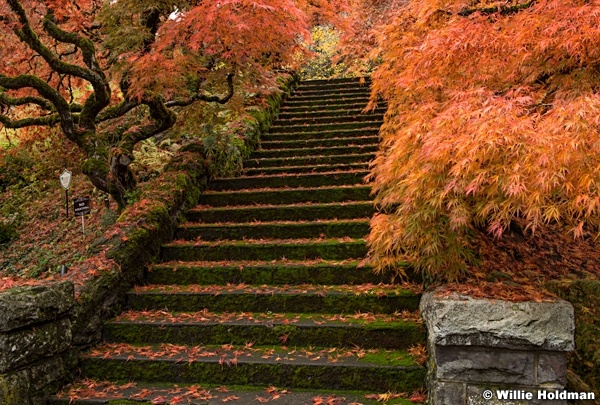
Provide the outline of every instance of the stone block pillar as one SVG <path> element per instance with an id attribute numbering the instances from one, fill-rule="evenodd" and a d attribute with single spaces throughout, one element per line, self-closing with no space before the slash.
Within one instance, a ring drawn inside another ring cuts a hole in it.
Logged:
<path id="1" fill-rule="evenodd" d="M 562 300 L 551 302 L 510 302 L 498 300 L 478 299 L 454 293 L 449 296 L 432 292 L 422 295 L 421 311 L 428 333 L 428 392 L 430 405 L 450 405 L 541 404 L 566 405 L 566 401 L 556 396 L 565 390 L 567 362 L 566 354 L 574 349 L 574 317 L 572 305 Z"/>

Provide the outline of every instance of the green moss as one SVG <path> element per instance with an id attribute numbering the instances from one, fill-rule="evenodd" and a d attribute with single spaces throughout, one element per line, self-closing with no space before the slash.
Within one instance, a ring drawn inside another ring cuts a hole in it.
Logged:
<path id="1" fill-rule="evenodd" d="M 120 360 L 97 359 L 85 358 L 82 363 L 82 371 L 88 377 L 98 379 L 109 379 L 113 381 L 121 381 L 131 379 L 144 382 L 167 381 L 174 383 L 192 383 L 200 381 L 210 384 L 263 385 L 285 386 L 312 389 L 344 389 L 385 391 L 389 390 L 410 391 L 423 388 L 425 373 L 424 367 L 383 367 L 353 366 L 337 367 L 335 373 L 331 373 L 331 366 L 299 363 L 239 363 L 235 366 L 224 366 L 215 362 L 196 361 L 191 363 L 170 361 Z"/>
<path id="2" fill-rule="evenodd" d="M 325 240 L 312 243 L 260 243 L 250 244 L 243 241 L 232 242 L 216 245 L 208 244 L 200 246 L 192 244 L 180 244 L 163 246 L 162 251 L 163 260 L 170 261 L 217 261 L 227 258 L 231 260 L 279 260 L 283 258 L 291 260 L 301 260 L 321 258 L 327 260 L 340 260 L 364 257 L 367 252 L 365 240 L 358 240 L 346 242 L 339 242 L 335 240 Z"/>
<path id="3" fill-rule="evenodd" d="M 181 264 L 175 266 L 167 265 L 155 265 L 147 276 L 147 281 L 151 284 L 214 284 L 223 285 L 229 283 L 236 284 L 240 283 L 258 285 L 268 284 L 273 285 L 296 284 L 302 284 L 309 280 L 316 284 L 326 285 L 372 283 L 389 282 L 389 280 L 373 273 L 372 269 L 368 267 L 358 268 L 356 262 L 342 265 L 332 265 L 325 263 L 312 265 L 292 264 L 287 265 L 283 264 L 245 265 L 241 268 L 237 266 L 192 266 Z"/>
<path id="4" fill-rule="evenodd" d="M 369 312 L 390 314 L 403 309 L 414 311 L 418 309 L 419 301 L 419 296 L 413 294 L 399 295 L 391 295 L 380 297 L 370 295 L 332 294 L 323 296 L 315 294 L 294 294 L 262 295 L 225 293 L 216 296 L 211 294 L 187 294 L 131 293 L 129 297 L 129 306 L 135 310 L 168 308 L 172 311 L 192 312 L 202 308 L 209 308 L 213 311 L 265 312 L 269 311 L 281 313 L 289 312 L 300 313 L 340 313 Z"/>

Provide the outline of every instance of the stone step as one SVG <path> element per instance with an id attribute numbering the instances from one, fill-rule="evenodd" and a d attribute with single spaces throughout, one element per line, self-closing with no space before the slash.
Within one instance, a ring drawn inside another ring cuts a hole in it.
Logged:
<path id="1" fill-rule="evenodd" d="M 301 81 L 297 89 L 301 89 L 313 87 L 318 88 L 325 88 L 343 85 L 366 86 L 370 85 L 371 81 L 371 77 L 366 77 L 360 78 L 343 78 L 329 79 L 311 80 Z"/>
<path id="2" fill-rule="evenodd" d="M 286 149 L 292 149 L 296 148 L 300 149 L 304 148 L 327 147 L 333 147 L 361 145 L 377 145 L 379 141 L 379 136 L 361 136 L 359 137 L 349 137 L 337 138 L 315 139 L 293 140 L 261 141 L 260 146 L 261 150 Z"/>
<path id="3" fill-rule="evenodd" d="M 302 140 L 318 139 L 316 140 L 335 138 L 353 138 L 365 136 L 374 136 L 378 135 L 379 127 L 369 127 L 367 128 L 352 129 L 344 130 L 336 130 L 321 132 L 301 132 L 293 133 L 265 134 L 260 140 L 266 142 L 277 141 Z"/>
<path id="4" fill-rule="evenodd" d="M 200 207 L 190 210 L 187 217 L 189 222 L 216 223 L 247 223 L 257 221 L 297 221 L 302 220 L 307 221 L 362 218 L 368 218 L 375 213 L 375 209 L 372 201 L 347 201 L 343 202 L 319 203 L 289 204 L 263 205 L 212 207 Z"/>
<path id="5" fill-rule="evenodd" d="M 286 103 L 292 103 L 302 101 L 313 101 L 330 100 L 354 98 L 370 97 L 370 91 L 367 89 L 351 88 L 346 91 L 314 91 L 307 93 L 298 91 L 293 93 L 293 95 L 286 100 Z"/>
<path id="6" fill-rule="evenodd" d="M 245 161 L 244 166 L 247 168 L 270 167 L 278 167 L 306 165 L 339 164 L 369 162 L 375 158 L 375 153 L 343 154 L 304 156 L 296 157 L 298 156 L 266 158 L 259 158 L 249 159 Z M 338 149 L 338 152 L 343 152 L 343 150 Z"/>
<path id="7" fill-rule="evenodd" d="M 250 158 L 251 159 L 287 157 L 316 156 L 339 155 L 346 155 L 359 154 L 372 153 L 376 152 L 378 148 L 377 145 L 358 145 L 356 146 L 343 146 L 324 148 L 314 148 L 292 149 L 261 150 L 253 152 Z"/>
<path id="8" fill-rule="evenodd" d="M 422 342 L 425 338 L 422 324 L 415 321 L 416 315 L 406 319 L 399 315 L 378 315 L 368 313 L 324 315 L 234 312 L 218 313 L 206 310 L 195 312 L 171 312 L 160 310 L 152 311 L 127 311 L 104 325 L 103 336 L 104 341 L 110 343 L 144 344 L 205 345 L 223 344 L 244 345 L 250 341 L 259 346 L 284 344 L 290 347 L 304 346 L 325 347 L 330 346 L 341 347 L 360 347 L 364 349 L 407 349 Z"/>
<path id="9" fill-rule="evenodd" d="M 263 168 L 245 169 L 243 172 L 243 176 L 269 175 L 282 174 L 318 173 L 329 172 L 364 170 L 364 171 L 368 170 L 369 166 L 368 162 L 362 163 L 345 164 L 331 165 L 322 165 L 304 166 L 270 167 Z"/>
<path id="10" fill-rule="evenodd" d="M 308 120 L 322 118 L 329 118 L 355 116 L 367 116 L 384 115 L 387 109 L 386 107 L 380 107 L 372 111 L 364 112 L 364 106 L 361 108 L 349 109 L 329 110 L 309 112 L 299 113 L 280 112 L 278 115 L 278 119 L 284 120 L 291 119 L 306 119 Z"/>
<path id="11" fill-rule="evenodd" d="M 302 313 L 311 314 L 342 314 L 367 313 L 392 314 L 406 310 L 413 312 L 418 311 L 420 295 L 406 286 L 385 284 L 325 285 L 304 284 L 292 285 L 267 285 L 255 286 L 240 284 L 238 285 L 149 285 L 138 287 L 128 293 L 127 303 L 130 310 L 163 310 L 177 312 L 193 312 L 205 309 L 215 312 Z"/>
<path id="12" fill-rule="evenodd" d="M 297 105 L 289 105 L 285 104 L 280 110 L 280 114 L 306 114 L 319 113 L 343 110 L 351 110 L 358 109 L 362 110 L 366 108 L 369 100 L 365 98 L 357 101 L 340 103 L 321 104 L 321 105 L 312 103 L 307 106 Z M 387 108 L 386 103 L 380 101 L 375 108 Z"/>
<path id="13" fill-rule="evenodd" d="M 328 88 L 310 87 L 298 87 L 291 97 L 301 96 L 330 95 L 338 95 L 350 93 L 356 93 L 360 92 L 362 93 L 369 94 L 371 91 L 369 86 L 365 86 L 349 85 L 351 86 L 346 85 L 345 87 Z"/>
<path id="14" fill-rule="evenodd" d="M 272 386 L 242 386 L 230 387 L 205 384 L 200 385 L 172 384 L 125 383 L 121 384 L 87 379 L 76 381 L 59 394 L 50 398 L 47 405 L 138 405 L 149 404 L 222 405 L 227 402 L 237 405 L 257 405 L 270 402 L 281 405 L 309 405 L 320 404 L 353 405 L 359 404 L 368 405 L 377 405 L 382 403 L 375 399 L 382 392 L 364 391 L 347 391 L 341 392 L 330 390 L 283 389 Z M 394 403 L 404 405 L 410 405 L 414 403 L 404 399 L 396 399 Z"/>
<path id="15" fill-rule="evenodd" d="M 302 107 L 306 108 L 311 106 L 313 109 L 320 110 L 328 106 L 352 106 L 362 104 L 364 109 L 370 100 L 369 95 L 350 95 L 346 97 L 324 98 L 320 99 L 301 99 L 299 98 L 294 100 L 290 99 L 286 101 L 287 108 Z"/>
<path id="16" fill-rule="evenodd" d="M 324 117 L 305 117 L 283 119 L 279 118 L 273 122 L 273 126 L 277 127 L 280 126 L 296 126 L 322 124 L 332 124 L 339 123 L 358 122 L 383 121 L 384 113 L 373 114 L 375 113 L 363 113 L 359 112 L 356 114 L 347 114 Z"/>
<path id="17" fill-rule="evenodd" d="M 383 121 L 368 121 L 364 122 L 351 122 L 331 123 L 315 124 L 293 125 L 271 125 L 269 133 L 274 135 L 288 133 L 300 133 L 305 132 L 309 133 L 316 132 L 323 132 L 350 129 L 362 129 L 366 127 L 373 128 L 380 127 L 383 123 Z"/>
<path id="18" fill-rule="evenodd" d="M 133 346 L 105 344 L 82 356 L 80 363 L 81 373 L 86 378 L 120 381 L 138 381 L 152 383 L 196 383 L 200 381 L 205 384 L 264 385 L 271 384 L 290 388 L 395 391 L 410 391 L 422 388 L 424 384 L 425 372 L 406 351 L 378 351 L 358 349 L 349 350 L 289 349 L 264 347 L 235 347 L 228 349 L 218 346 Z"/>
<path id="19" fill-rule="evenodd" d="M 285 189 L 242 190 L 230 191 L 209 191 L 202 194 L 200 198 L 200 204 L 216 207 L 231 206 L 235 206 L 255 204 L 284 205 L 302 203 L 322 203 L 324 204 L 336 202 L 355 201 L 367 201 L 372 199 L 370 186 L 364 185 L 358 186 L 334 186 Z M 192 209 L 192 214 L 196 211 Z"/>
<path id="20" fill-rule="evenodd" d="M 246 262 L 225 261 L 217 263 L 213 262 L 175 262 L 156 264 L 152 266 L 146 277 L 147 282 L 151 284 L 179 285 L 200 284 L 224 285 L 229 284 L 280 285 L 291 285 L 304 284 L 309 280 L 317 285 L 374 284 L 390 282 L 389 277 L 374 273 L 372 267 L 360 265 L 358 261 L 347 260 L 343 261 L 328 261 L 324 260 L 302 261 L 260 261 Z"/>
<path id="21" fill-rule="evenodd" d="M 346 171 L 338 172 L 287 174 L 282 174 L 255 176 L 248 176 L 213 180 L 209 183 L 211 189 L 216 191 L 235 190 L 241 190 L 255 188 L 274 188 L 297 187 L 314 187 L 336 185 L 356 185 L 364 183 L 364 179 L 369 173 L 368 171 L 360 170 L 355 171 L 350 170 Z M 355 146 L 355 148 L 360 148 L 360 146 Z"/>
<path id="22" fill-rule="evenodd" d="M 306 238 L 339 238 L 343 237 L 358 238 L 364 238 L 369 232 L 369 217 L 358 220 L 348 220 L 344 221 L 336 220 L 308 221 L 292 221 L 288 220 L 275 222 L 230 223 L 222 224 L 202 224 L 188 223 L 176 229 L 175 238 L 182 240 L 202 240 L 207 241 L 245 239 L 278 239 L 283 235 L 287 238 L 297 239 Z"/>
<path id="23" fill-rule="evenodd" d="M 364 257 L 367 252 L 365 239 L 344 238 L 343 240 L 331 239 L 307 239 L 297 240 L 289 239 L 256 241 L 252 240 L 240 241 L 224 241 L 219 243 L 178 241 L 163 245 L 161 249 L 163 261 L 219 261 L 224 259 L 231 260 L 279 260 L 283 259 L 296 260 L 314 259 L 339 260 Z"/>

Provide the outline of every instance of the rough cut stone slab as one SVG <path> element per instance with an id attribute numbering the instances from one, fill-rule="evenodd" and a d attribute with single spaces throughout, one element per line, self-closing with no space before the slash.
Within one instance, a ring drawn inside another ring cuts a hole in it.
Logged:
<path id="1" fill-rule="evenodd" d="M 538 384 L 542 385 L 543 384 L 548 387 L 554 386 L 563 387 L 566 383 L 567 361 L 566 353 L 562 352 L 550 352 L 544 353 L 545 352 L 539 354 L 537 377 L 538 375 Z"/>
<path id="2" fill-rule="evenodd" d="M 4 373 L 10 370 L 15 370 L 19 368 L 57 354 L 67 349 L 71 343 L 72 339 L 71 323 L 68 317 L 64 319 L 42 325 L 5 334 L 0 334 L 0 373 Z"/>
<path id="3" fill-rule="evenodd" d="M 526 385 L 535 385 L 535 355 L 533 351 L 522 351 L 476 347 L 454 346 L 438 346 L 435 351 L 435 359 L 437 366 L 437 376 L 440 380 L 463 381 L 482 383 L 504 384 L 510 386 L 515 384 Z"/>
<path id="4" fill-rule="evenodd" d="M 42 323 L 55 320 L 64 316 L 74 305 L 74 288 L 71 282 L 66 281 L 46 286 L 24 287 L 13 288 L 0 294 L 0 332 L 6 332 L 21 328 L 30 325 Z"/>
<path id="5" fill-rule="evenodd" d="M 570 351 L 574 349 L 574 313 L 572 305 L 562 300 L 551 302 L 510 302 L 497 300 L 477 299 L 455 293 L 448 297 L 436 297 L 434 291 L 423 295 L 420 306 L 422 315 L 427 326 L 429 339 L 434 339 L 431 343 L 442 346 L 481 346 L 516 349 L 524 349 L 528 348 L 555 351 Z"/>
<path id="6" fill-rule="evenodd" d="M 461 383 L 437 382 L 430 386 L 430 390 L 433 389 L 431 393 L 433 397 L 433 403 L 440 405 L 456 405 L 465 403 L 465 385 L 467 384 Z"/>
<path id="7" fill-rule="evenodd" d="M 66 372 L 63 359 L 60 355 L 48 359 L 28 369 L 28 373 L 30 381 L 31 389 L 40 390 L 65 378 Z"/>

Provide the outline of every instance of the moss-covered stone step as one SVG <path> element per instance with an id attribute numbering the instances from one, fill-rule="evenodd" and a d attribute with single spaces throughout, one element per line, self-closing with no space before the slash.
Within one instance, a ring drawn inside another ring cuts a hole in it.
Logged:
<path id="1" fill-rule="evenodd" d="M 312 80 L 307 80 L 301 81 L 298 88 L 301 88 L 313 86 L 321 88 L 334 85 L 347 84 L 353 84 L 359 86 L 363 86 L 368 85 L 371 81 L 370 76 L 366 76 L 362 77 L 357 77 L 335 78 Z"/>
<path id="2" fill-rule="evenodd" d="M 354 98 L 370 97 L 370 93 L 368 90 L 358 89 L 348 89 L 348 91 L 340 92 L 336 91 L 332 92 L 333 91 L 312 92 L 311 94 L 307 94 L 299 92 L 295 92 L 291 97 L 286 100 L 286 103 L 304 101 L 338 100 L 342 100 Z"/>
<path id="3" fill-rule="evenodd" d="M 260 241 L 249 240 L 245 241 L 231 241 L 218 243 L 177 241 L 173 243 L 162 246 L 162 258 L 166 261 L 219 261 L 224 259 L 233 260 L 278 260 L 284 258 L 291 260 L 298 260 L 322 258 L 328 260 L 342 260 L 352 258 L 361 258 L 367 254 L 366 243 L 363 239 L 349 239 L 345 240 L 327 239 L 290 240 L 286 239 L 279 241 L 270 240 Z"/>
<path id="4" fill-rule="evenodd" d="M 276 127 L 285 126 L 311 125 L 320 124 L 350 123 L 352 122 L 356 123 L 360 122 L 379 121 L 383 121 L 383 114 L 364 114 L 358 113 L 354 115 L 346 114 L 336 116 L 324 117 L 304 117 L 289 119 L 277 119 L 272 125 Z"/>
<path id="5" fill-rule="evenodd" d="M 360 100 L 353 103 L 337 104 L 328 104 L 303 106 L 293 105 L 285 105 L 280 109 L 280 114 L 301 114 L 316 113 L 336 111 L 345 109 L 349 110 L 360 109 L 362 110 L 367 107 L 368 101 L 364 100 Z M 387 108 L 387 104 L 382 102 L 377 104 L 376 108 Z"/>
<path id="6" fill-rule="evenodd" d="M 362 170 L 354 171 L 348 171 L 338 172 L 287 174 L 281 174 L 258 176 L 246 176 L 234 178 L 217 179 L 210 182 L 210 188 L 216 191 L 235 190 L 239 190 L 255 188 L 272 188 L 295 187 L 317 187 L 322 186 L 360 184 L 364 182 L 364 178 L 370 172 Z M 360 146 L 356 146 L 353 148 L 360 148 Z"/>
<path id="7" fill-rule="evenodd" d="M 308 221 L 337 219 L 368 218 L 375 212 L 372 201 L 349 201 L 345 202 L 295 204 L 261 205 L 216 207 L 204 208 L 195 208 L 189 211 L 187 219 L 191 222 L 216 223 L 246 223 L 256 221 L 294 221 L 301 220 Z"/>
<path id="8" fill-rule="evenodd" d="M 301 140 L 317 139 L 340 138 L 352 138 L 366 136 L 374 136 L 378 135 L 379 127 L 367 127 L 369 128 L 364 128 L 344 130 L 340 130 L 320 132 L 281 133 L 279 134 L 265 134 L 261 139 L 261 141 L 278 141 Z"/>
<path id="9" fill-rule="evenodd" d="M 369 94 L 371 91 L 369 86 L 346 85 L 341 87 L 337 86 L 333 88 L 329 87 L 312 87 L 300 86 L 294 91 L 293 96 L 306 96 L 319 95 L 330 94 L 334 95 L 360 92 Z"/>
<path id="10" fill-rule="evenodd" d="M 245 176 L 268 175 L 272 175 L 282 173 L 311 173 L 334 172 L 348 170 L 368 170 L 369 166 L 368 162 L 364 162 L 362 163 L 358 163 L 331 165 L 294 166 L 282 167 L 269 167 L 263 168 L 245 169 L 243 173 Z"/>
<path id="11" fill-rule="evenodd" d="M 361 95 L 356 95 L 351 97 L 328 98 L 324 98 L 315 100 L 310 100 L 298 99 L 294 100 L 290 99 L 286 101 L 286 106 L 291 108 L 296 107 L 310 107 L 315 110 L 320 110 L 324 106 L 330 106 L 334 105 L 339 106 L 345 106 L 362 104 L 364 109 L 370 100 L 369 95 L 359 96 Z"/>
<path id="12" fill-rule="evenodd" d="M 302 124 L 298 125 L 275 125 L 271 126 L 269 133 L 272 134 L 293 133 L 308 132 L 322 132 L 346 129 L 362 129 L 366 127 L 379 127 L 383 124 L 383 120 L 370 120 L 368 121 L 353 121 L 349 122 L 329 123 Z"/>
<path id="13" fill-rule="evenodd" d="M 320 148 L 288 149 L 264 150 L 254 151 L 251 156 L 251 159 L 287 157 L 316 156 L 339 155 L 346 155 L 357 154 L 374 153 L 378 150 L 376 145 L 358 145 L 354 146 L 343 146 Z"/>
<path id="14" fill-rule="evenodd" d="M 375 157 L 375 153 L 371 152 L 367 153 L 328 155 L 321 155 L 309 156 L 274 158 L 248 159 L 244 163 L 245 168 L 272 167 L 297 166 L 332 164 L 339 164 L 369 162 Z"/>
<path id="15" fill-rule="evenodd" d="M 354 315 L 325 315 L 238 313 L 213 313 L 205 310 L 191 313 L 179 313 L 164 311 L 129 311 L 104 324 L 103 333 L 104 341 L 110 343 L 147 344 L 203 345 L 222 344 L 244 345 L 250 341 L 258 346 L 282 344 L 282 339 L 288 347 L 307 346 L 324 347 L 328 346 L 343 347 L 360 347 L 364 349 L 380 348 L 389 349 L 405 349 L 423 342 L 425 338 L 423 326 L 413 320 L 391 315 L 358 314 Z"/>
<path id="16" fill-rule="evenodd" d="M 238 405 L 257 405 L 268 402 L 283 405 L 312 405 L 316 403 L 342 405 L 362 404 L 367 405 L 379 405 L 382 404 L 375 399 L 384 392 L 362 391 L 316 390 L 296 389 L 292 390 L 270 386 L 238 386 L 234 385 L 224 386 L 205 384 L 195 384 L 191 385 L 183 384 L 155 384 L 126 382 L 114 384 L 106 381 L 78 380 L 66 387 L 61 393 L 50 398 L 47 405 L 149 405 L 153 404 L 220 405 L 227 403 Z M 386 403 L 390 405 L 413 405 L 408 399 L 398 398 Z M 178 402 L 183 398 L 185 402 Z"/>
<path id="17" fill-rule="evenodd" d="M 192 312 L 207 309 L 214 312 L 253 312 L 331 314 L 349 314 L 370 312 L 384 314 L 393 314 L 402 310 L 418 311 L 420 295 L 402 286 L 368 284 L 324 286 L 310 285 L 252 286 L 241 284 L 239 285 L 151 285 L 137 288 L 128 294 L 128 307 L 132 310 L 165 310 L 177 312 Z"/>
<path id="18" fill-rule="evenodd" d="M 283 149 L 304 148 L 327 147 L 343 146 L 362 145 L 377 145 L 379 141 L 379 136 L 361 136 L 359 137 L 327 138 L 323 139 L 288 140 L 266 141 L 261 142 L 260 146 L 262 150 Z"/>
<path id="19" fill-rule="evenodd" d="M 359 266 L 359 262 L 348 260 L 339 262 L 333 261 L 318 260 L 297 262 L 287 260 L 285 261 L 273 261 L 237 262 L 233 261 L 213 262 L 191 262 L 185 263 L 175 262 L 156 264 L 152 266 L 146 277 L 147 282 L 151 284 L 180 285 L 200 284 L 207 285 L 245 284 L 262 285 L 291 285 L 304 284 L 309 280 L 315 284 L 320 285 L 362 284 L 371 283 L 375 284 L 389 282 L 389 277 L 375 274 L 370 266 Z"/>
<path id="20" fill-rule="evenodd" d="M 387 109 L 386 107 L 379 107 L 372 111 L 364 112 L 364 106 L 352 109 L 328 110 L 320 111 L 318 110 L 308 111 L 301 113 L 280 112 L 277 118 L 281 120 L 292 119 L 304 119 L 327 118 L 336 117 L 359 116 L 372 116 L 383 115 Z"/>
<path id="21" fill-rule="evenodd" d="M 299 350 L 285 350 L 269 348 L 233 349 L 228 350 L 218 346 L 190 346 L 176 347 L 165 345 L 161 346 L 133 347 L 129 350 L 122 346 L 114 348 L 109 345 L 103 345 L 81 358 L 80 365 L 82 375 L 87 378 L 126 381 L 185 383 L 196 383 L 200 381 L 205 384 L 272 385 L 293 388 L 322 389 L 348 389 L 385 391 L 389 390 L 409 392 L 424 387 L 425 369 L 417 364 L 406 351 L 380 351 L 376 353 L 367 352 L 364 356 L 333 357 L 338 353 L 314 350 L 310 356 Z"/>
<path id="22" fill-rule="evenodd" d="M 200 198 L 200 204 L 216 207 L 248 205 L 255 204 L 286 205 L 300 203 L 326 203 L 350 201 L 368 201 L 372 199 L 370 186 L 366 185 L 352 186 L 354 185 L 345 185 L 347 186 L 304 187 L 280 189 L 282 188 L 256 190 L 252 189 L 231 191 L 206 191 Z M 196 212 L 192 208 L 191 213 Z"/>
<path id="23" fill-rule="evenodd" d="M 358 220 L 347 220 L 307 221 L 303 222 L 295 221 L 237 223 L 219 224 L 200 224 L 188 223 L 176 230 L 175 239 L 190 240 L 198 239 L 207 241 L 245 239 L 277 239 L 283 235 L 287 238 L 299 239 L 304 238 L 317 238 L 321 237 L 332 238 L 350 237 L 355 238 L 364 238 L 369 232 L 369 218 Z"/>

